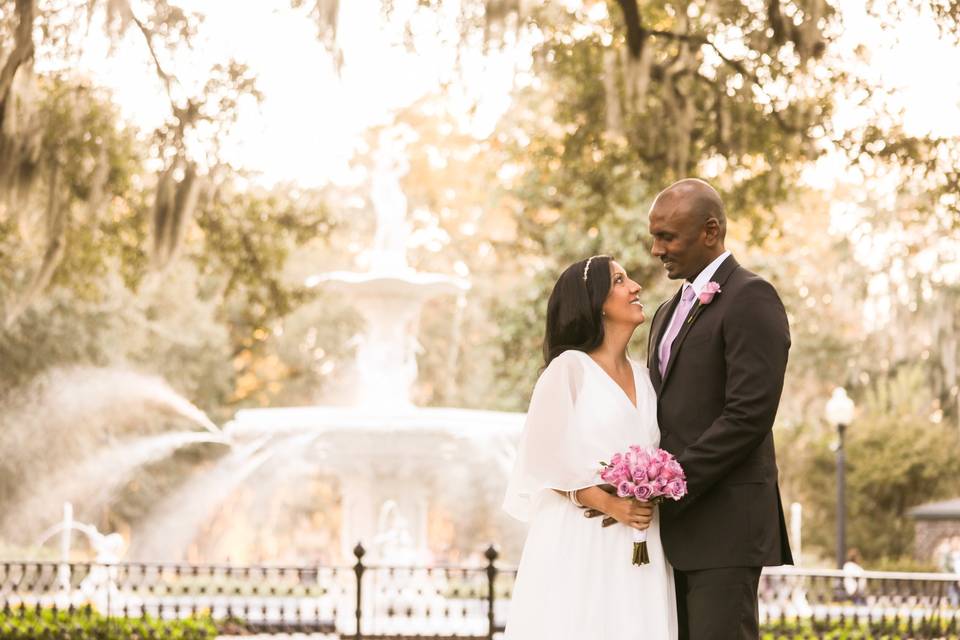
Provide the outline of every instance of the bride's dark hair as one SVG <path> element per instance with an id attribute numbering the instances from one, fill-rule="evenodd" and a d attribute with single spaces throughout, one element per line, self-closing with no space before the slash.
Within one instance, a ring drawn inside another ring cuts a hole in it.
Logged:
<path id="1" fill-rule="evenodd" d="M 610 289 L 610 256 L 602 255 L 574 263 L 565 269 L 554 286 L 547 304 L 546 331 L 543 346 L 545 366 L 564 351 L 573 349 L 588 352 L 598 347 L 604 339 L 602 308 Z"/>

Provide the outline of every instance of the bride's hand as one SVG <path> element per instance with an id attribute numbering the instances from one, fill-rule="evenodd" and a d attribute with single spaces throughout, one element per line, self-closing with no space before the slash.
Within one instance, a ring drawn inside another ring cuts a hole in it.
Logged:
<path id="1" fill-rule="evenodd" d="M 643 502 L 630 498 L 622 498 L 611 495 L 609 509 L 606 513 L 622 524 L 638 530 L 646 530 L 650 525 L 653 515 L 653 505 L 648 502 Z"/>
<path id="2" fill-rule="evenodd" d="M 616 495 L 613 487 L 609 485 L 596 485 L 576 491 L 578 500 L 585 509 L 584 515 L 589 518 L 603 516 L 603 527 L 609 526 L 618 522 L 639 530 L 644 530 L 648 528 L 653 516 L 653 504 L 646 502 L 642 502 L 629 498 L 621 498 Z"/>

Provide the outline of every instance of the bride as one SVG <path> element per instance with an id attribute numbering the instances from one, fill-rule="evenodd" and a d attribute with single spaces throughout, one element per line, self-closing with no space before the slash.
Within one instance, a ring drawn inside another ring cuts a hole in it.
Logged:
<path id="1" fill-rule="evenodd" d="M 608 494 L 600 485 L 600 462 L 632 445 L 658 447 L 657 400 L 646 367 L 631 361 L 625 352 L 631 336 L 645 318 L 637 296 L 641 289 L 610 256 L 596 256 L 569 266 L 559 278 L 548 301 L 544 354 L 546 366 L 534 388 L 516 461 L 503 503 L 507 513 L 530 524 L 513 593 L 504 637 L 513 640 L 587 640 L 607 636 L 625 640 L 676 640 L 677 620 L 673 573 L 660 544 L 658 514 L 653 506 Z M 647 529 L 650 564 L 636 566 L 631 563 L 632 529 Z M 613 517 L 618 523 L 603 529 L 598 520 L 585 518 L 585 506 Z"/>

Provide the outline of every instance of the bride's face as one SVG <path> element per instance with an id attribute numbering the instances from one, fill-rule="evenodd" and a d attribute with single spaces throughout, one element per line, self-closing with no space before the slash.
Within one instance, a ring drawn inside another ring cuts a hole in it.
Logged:
<path id="1" fill-rule="evenodd" d="M 617 322 L 636 326 L 644 322 L 645 318 L 642 305 L 639 300 L 639 293 L 643 290 L 641 286 L 630 278 L 621 265 L 614 261 L 610 261 L 610 267 L 611 287 L 603 306 L 604 318 L 606 322 Z"/>

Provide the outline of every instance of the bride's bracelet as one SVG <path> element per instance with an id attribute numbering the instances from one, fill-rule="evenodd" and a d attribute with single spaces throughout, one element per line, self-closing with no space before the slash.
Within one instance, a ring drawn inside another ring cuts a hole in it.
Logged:
<path id="1" fill-rule="evenodd" d="M 579 508 L 583 508 L 585 506 L 577 499 L 577 492 L 580 490 L 574 490 L 569 492 L 568 490 L 567 495 L 570 500 L 575 506 Z"/>

